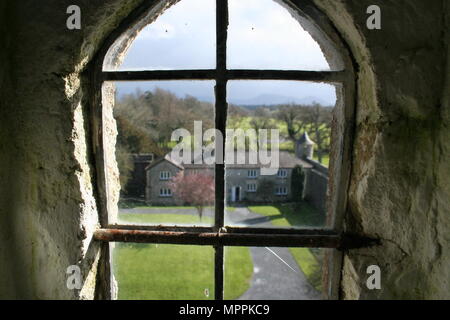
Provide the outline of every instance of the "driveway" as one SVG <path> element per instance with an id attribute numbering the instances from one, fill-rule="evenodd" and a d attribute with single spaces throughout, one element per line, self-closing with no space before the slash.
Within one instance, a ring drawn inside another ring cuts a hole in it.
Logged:
<path id="1" fill-rule="evenodd" d="M 238 300 L 314 300 L 321 299 L 321 293 L 309 284 L 304 274 L 291 254 L 288 248 L 283 248 L 275 247 L 271 248 L 261 247 L 250 247 L 253 263 L 253 274 L 250 287 Z M 241 207 L 230 213 L 229 221 L 233 223 L 255 227 L 273 227 L 269 219 L 266 217 L 252 212 L 245 207 Z"/>

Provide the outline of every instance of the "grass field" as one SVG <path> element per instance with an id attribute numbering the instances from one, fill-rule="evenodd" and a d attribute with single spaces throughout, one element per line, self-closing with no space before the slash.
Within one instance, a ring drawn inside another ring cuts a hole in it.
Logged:
<path id="1" fill-rule="evenodd" d="M 171 299 L 175 300 L 182 299 L 202 300 L 214 298 L 214 248 L 207 246 L 191 246 L 144 244 L 131 244 L 117 243 L 113 253 L 114 274 L 118 284 L 118 299 L 139 299 L 160 300 Z M 227 247 L 225 258 L 225 273 L 224 294 L 226 299 L 236 299 L 248 289 L 253 271 L 253 267 L 249 248 L 233 247 Z M 175 214 L 151 214 L 119 213 L 120 221 L 142 224 L 186 224 L 193 225 L 210 224 L 214 221 L 211 217 L 204 217 L 201 221 L 197 215 Z"/>
<path id="2" fill-rule="evenodd" d="M 119 288 L 118 299 L 179 300 L 184 299 L 201 300 L 214 299 L 214 248 L 207 246 L 140 244 L 128 244 L 118 243 L 113 251 L 113 258 L 114 274 Z M 252 262 L 248 248 L 233 247 L 226 250 L 225 267 L 225 299 L 232 299 L 238 298 L 248 289 L 252 273 Z"/>
<path id="3" fill-rule="evenodd" d="M 248 206 L 249 210 L 262 215 L 269 217 L 273 225 L 282 227 L 287 226 L 310 227 L 319 227 L 324 225 L 325 221 L 325 216 L 307 203 L 303 202 L 302 203 L 288 204 L 282 204 L 259 206 Z"/>
<path id="4" fill-rule="evenodd" d="M 119 213 L 119 220 L 126 223 L 147 224 L 158 225 L 158 224 L 181 225 L 210 225 L 214 222 L 212 217 L 205 217 L 205 216 L 200 219 L 198 215 L 176 214 L 150 214 L 128 213 Z"/>
<path id="5" fill-rule="evenodd" d="M 315 254 L 313 254 L 312 250 L 307 248 L 289 248 L 290 252 L 305 275 L 312 286 L 314 286 L 318 291 L 322 291 L 322 261 L 321 256 L 323 252 L 321 250 Z"/>
<path id="6" fill-rule="evenodd" d="M 185 299 L 201 300 L 214 298 L 214 249 L 208 246 L 137 244 L 117 243 L 113 251 L 113 265 L 115 278 L 118 284 L 118 299 L 125 299 L 174 300 Z M 246 291 L 249 287 L 253 271 L 253 266 L 249 248 L 239 247 L 225 247 L 224 295 L 227 300 L 236 299 Z M 323 220 L 315 209 L 304 203 L 299 204 L 268 206 L 252 206 L 248 208 L 257 213 L 270 217 L 273 224 L 277 226 L 319 226 L 323 224 Z M 188 224 L 192 225 L 209 224 L 213 222 L 211 217 L 204 217 L 201 221 L 197 215 L 175 214 L 151 214 L 119 213 L 120 220 L 131 223 L 146 224 Z M 306 248 L 290 248 L 291 253 L 313 286 L 320 290 L 321 282 L 321 266 L 313 252 Z"/>

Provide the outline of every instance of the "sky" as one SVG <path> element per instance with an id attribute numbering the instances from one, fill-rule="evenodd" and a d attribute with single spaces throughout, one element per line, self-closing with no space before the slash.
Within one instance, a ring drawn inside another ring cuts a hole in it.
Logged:
<path id="1" fill-rule="evenodd" d="M 229 0 L 229 22 L 227 52 L 227 69 L 238 69 L 329 70 L 329 67 L 318 45 L 291 15 L 288 11 L 273 0 Z M 215 68 L 215 0 L 182 0 L 167 10 L 157 19 L 141 31 L 129 49 L 120 70 L 142 70 L 211 69 Z M 334 87 L 324 84 L 288 81 L 269 81 L 233 81 L 228 84 L 228 102 L 240 104 L 251 104 L 264 100 L 267 104 L 309 101 L 314 100 L 323 104 L 334 105 L 336 97 Z M 160 82 L 144 82 L 118 83 L 117 87 L 119 96 L 133 92 L 138 88 L 143 91 L 158 87 L 169 90 L 181 97 L 191 95 L 205 101 L 214 101 L 213 81 L 162 81 Z"/>

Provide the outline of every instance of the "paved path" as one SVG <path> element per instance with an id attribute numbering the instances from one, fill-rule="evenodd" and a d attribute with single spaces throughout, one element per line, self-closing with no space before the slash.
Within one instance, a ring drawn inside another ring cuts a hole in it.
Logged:
<path id="1" fill-rule="evenodd" d="M 250 250 L 253 262 L 253 274 L 250 287 L 238 300 L 305 300 L 320 299 L 322 294 L 310 285 L 288 248 L 277 248 L 251 247 Z M 226 213 L 225 218 L 225 223 L 227 224 L 258 227 L 273 227 L 270 221 L 267 217 L 252 212 L 246 207 L 238 207 L 231 211 Z M 121 209 L 121 212 L 128 213 L 145 214 L 160 213 L 187 214 L 194 215 L 198 212 L 194 209 L 154 208 L 134 208 L 132 209 Z M 205 216 L 213 216 L 214 213 L 212 208 L 207 208 L 204 212 Z"/>
<path id="2" fill-rule="evenodd" d="M 315 288 L 311 286 L 291 254 L 288 248 L 280 248 L 250 247 L 253 263 L 253 274 L 250 287 L 238 300 L 304 300 L 321 299 L 321 294 Z M 250 225 L 253 227 L 273 227 L 270 221 L 267 217 L 251 212 L 245 207 L 237 208 L 230 215 L 230 222 L 237 224 Z"/>

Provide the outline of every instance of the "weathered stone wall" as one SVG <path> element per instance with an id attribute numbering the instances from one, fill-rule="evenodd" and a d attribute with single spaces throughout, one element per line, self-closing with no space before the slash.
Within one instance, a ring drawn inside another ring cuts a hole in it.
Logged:
<path id="1" fill-rule="evenodd" d="M 349 199 L 349 214 L 346 220 L 346 230 L 381 238 L 383 246 L 346 252 L 343 268 L 342 293 L 346 299 L 386 298 L 450 298 L 450 211 L 450 125 L 448 43 L 450 26 L 449 5 L 447 0 L 392 0 L 376 1 L 382 8 L 382 30 L 370 31 L 365 28 L 367 7 L 375 2 L 371 0 L 313 0 L 331 19 L 351 49 L 357 66 L 358 99 L 356 136 Z M 0 1 L 0 147 L 0 298 L 76 299 L 93 297 L 98 249 L 91 239 L 98 220 L 94 181 L 86 96 L 87 83 L 80 73 L 91 59 L 105 37 L 141 0 L 53 0 L 41 1 Z M 81 265 L 86 279 L 82 292 L 67 290 L 65 269 L 72 264 Z M 369 291 L 365 288 L 366 266 L 377 263 L 382 269 L 382 290 Z M 77 3 L 82 9 L 82 31 L 66 30 L 66 7 Z"/>
<path id="2" fill-rule="evenodd" d="M 328 169 L 316 161 L 308 159 L 306 159 L 307 162 L 313 165 L 313 169 L 306 170 L 306 174 L 305 185 L 303 194 L 305 199 L 315 207 L 324 213 L 327 212 L 327 198 L 328 176 Z"/>
<path id="3" fill-rule="evenodd" d="M 97 205 L 94 196 L 93 166 L 88 117 L 86 89 L 87 83 L 80 73 L 97 50 L 102 40 L 139 1 L 134 0 L 122 1 L 62 1 L 50 0 L 43 2 L 27 1 L 1 1 L 0 7 L 0 121 L 0 261 L 0 298 L 59 299 L 94 298 L 96 267 L 99 254 L 98 246 L 92 241 L 92 234 L 98 223 Z M 78 4 L 82 9 L 82 30 L 69 31 L 66 27 L 66 8 L 72 4 Z M 83 290 L 68 290 L 66 286 L 66 268 L 71 265 L 79 265 L 83 273 Z"/>
<path id="4" fill-rule="evenodd" d="M 450 179 L 449 74 L 449 2 L 444 0 L 418 1 L 405 0 L 385 1 L 359 0 L 314 0 L 327 13 L 350 46 L 358 67 L 357 81 L 358 89 L 357 123 L 346 230 L 382 239 L 382 246 L 367 249 L 353 250 L 345 254 L 342 293 L 344 299 L 415 299 L 450 298 Z M 382 9 L 382 30 L 367 30 L 366 25 L 366 7 L 377 3 Z M 364 284 L 367 278 L 366 267 L 372 264 L 380 265 L 382 274 L 381 290 L 368 290 Z"/>

